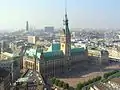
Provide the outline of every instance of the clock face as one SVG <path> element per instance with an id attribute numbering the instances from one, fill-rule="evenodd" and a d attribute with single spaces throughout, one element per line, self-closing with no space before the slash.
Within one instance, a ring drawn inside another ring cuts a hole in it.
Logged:
<path id="1" fill-rule="evenodd" d="M 65 42 L 65 38 L 63 36 L 61 39 L 61 42 Z"/>

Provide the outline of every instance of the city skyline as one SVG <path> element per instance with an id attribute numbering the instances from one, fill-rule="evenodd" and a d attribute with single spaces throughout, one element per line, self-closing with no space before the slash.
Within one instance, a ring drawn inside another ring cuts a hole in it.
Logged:
<path id="1" fill-rule="evenodd" d="M 55 26 L 56 28 L 63 27 L 63 21 L 62 21 L 64 17 L 65 0 L 52 0 L 52 3 L 51 0 L 14 0 L 8 1 L 10 0 L 3 0 L 5 1 L 1 1 L 0 6 L 0 30 L 5 29 L 20 29 L 25 28 L 25 22 L 28 21 L 30 25 L 31 26 L 37 28 L 42 28 L 46 26 Z M 120 7 L 119 5 L 120 1 L 118 0 L 77 0 L 69 0 L 67 4 L 68 14 L 69 21 L 70 25 L 70 28 L 120 28 L 120 10 L 119 12 Z"/>

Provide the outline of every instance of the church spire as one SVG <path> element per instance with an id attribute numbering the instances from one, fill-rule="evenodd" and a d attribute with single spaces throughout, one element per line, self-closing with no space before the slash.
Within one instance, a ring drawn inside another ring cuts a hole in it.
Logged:
<path id="1" fill-rule="evenodd" d="M 70 35 L 69 27 L 68 23 L 67 10 L 67 0 L 65 0 L 65 16 L 64 25 L 65 29 L 64 27 L 65 31 L 66 36 L 67 35 Z"/>
<path id="2" fill-rule="evenodd" d="M 65 15 L 67 15 L 67 0 L 65 0 Z"/>
<path id="3" fill-rule="evenodd" d="M 61 49 L 64 53 L 67 58 L 68 56 L 68 61 L 69 59 L 69 58 L 71 55 L 71 35 L 69 29 L 68 21 L 67 12 L 67 0 L 64 1 L 66 1 L 65 4 L 65 12 L 64 25 L 63 23 L 64 27 L 63 32 L 60 38 L 61 48 Z"/>

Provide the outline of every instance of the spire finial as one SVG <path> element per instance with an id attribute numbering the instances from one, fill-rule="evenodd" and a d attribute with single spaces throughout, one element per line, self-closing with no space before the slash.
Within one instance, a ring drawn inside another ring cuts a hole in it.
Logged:
<path id="1" fill-rule="evenodd" d="M 67 16 L 67 0 L 65 0 L 65 22 L 68 21 Z"/>
<path id="2" fill-rule="evenodd" d="M 67 0 L 65 0 L 65 17 L 64 22 L 63 26 L 64 24 L 65 33 L 68 34 L 69 32 L 68 20 L 67 15 Z"/>
<path id="3" fill-rule="evenodd" d="M 65 15 L 67 15 L 67 0 L 65 0 Z"/>

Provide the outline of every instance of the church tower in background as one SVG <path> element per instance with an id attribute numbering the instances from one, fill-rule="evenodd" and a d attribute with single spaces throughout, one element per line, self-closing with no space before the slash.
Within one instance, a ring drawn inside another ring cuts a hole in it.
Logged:
<path id="1" fill-rule="evenodd" d="M 30 30 L 29 29 L 29 25 L 27 20 L 26 22 L 26 31 Z"/>

